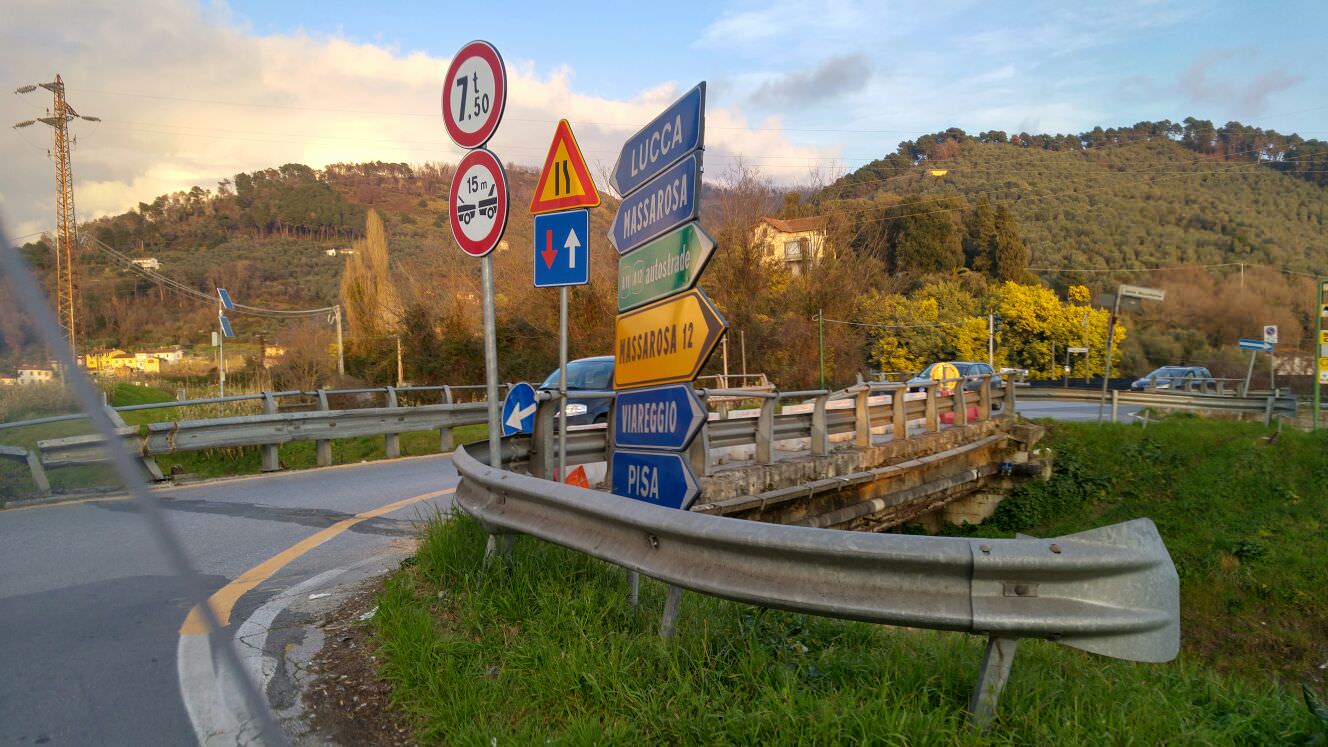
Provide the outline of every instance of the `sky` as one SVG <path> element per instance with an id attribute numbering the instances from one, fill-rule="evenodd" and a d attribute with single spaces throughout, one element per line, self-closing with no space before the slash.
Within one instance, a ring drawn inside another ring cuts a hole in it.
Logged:
<path id="1" fill-rule="evenodd" d="M 1128 0 L 1099 4 L 1055 2 L 734 1 L 649 3 L 379 2 L 234 0 L 202 3 L 185 0 L 8 0 L 0 35 L 0 84 L 9 90 L 62 76 L 74 109 L 103 120 L 72 123 L 76 211 L 80 220 L 121 212 L 164 193 L 215 184 L 238 173 L 294 162 L 315 166 L 353 161 L 455 162 L 461 154 L 443 129 L 439 100 L 449 56 L 473 38 L 493 42 L 505 60 L 510 87 L 505 118 L 489 147 L 507 163 L 539 167 L 559 119 L 568 118 L 595 175 L 608 171 L 626 138 L 696 82 L 707 81 L 706 179 L 723 179 L 742 164 L 787 187 L 822 183 L 895 150 L 899 142 L 941 130 L 1069 133 L 1159 119 L 1232 121 L 1328 140 L 1328 69 L 1322 37 L 1328 3 Z M 0 129 L 0 216 L 12 238 L 28 240 L 54 226 L 55 201 L 50 128 Z M 42 89 L 24 95 L 0 94 L 0 122 L 13 123 L 44 115 L 51 95 Z"/>

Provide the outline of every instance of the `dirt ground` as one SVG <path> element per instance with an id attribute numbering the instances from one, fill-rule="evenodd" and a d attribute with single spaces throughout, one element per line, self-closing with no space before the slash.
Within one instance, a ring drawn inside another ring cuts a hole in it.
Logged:
<path id="1" fill-rule="evenodd" d="M 331 612 L 320 624 L 326 637 L 324 647 L 309 664 L 314 680 L 304 694 L 308 717 L 317 733 L 329 736 L 339 745 L 382 745 L 388 747 L 412 747 L 417 744 L 407 719 L 390 705 L 391 685 L 379 677 L 371 630 L 360 618 L 376 608 L 375 595 L 382 579 L 370 579 L 358 587 L 341 606 Z"/>

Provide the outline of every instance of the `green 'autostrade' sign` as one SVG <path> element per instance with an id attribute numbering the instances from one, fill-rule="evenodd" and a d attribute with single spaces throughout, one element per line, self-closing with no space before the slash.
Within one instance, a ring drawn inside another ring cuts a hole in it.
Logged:
<path id="1" fill-rule="evenodd" d="M 691 222 L 623 255 L 619 260 L 618 311 L 623 312 L 692 288 L 715 250 L 715 241 L 698 222 Z"/>

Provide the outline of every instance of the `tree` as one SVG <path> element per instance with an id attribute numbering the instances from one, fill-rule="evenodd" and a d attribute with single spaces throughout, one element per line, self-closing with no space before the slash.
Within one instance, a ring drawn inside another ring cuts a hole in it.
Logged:
<path id="1" fill-rule="evenodd" d="M 975 272 L 991 272 L 993 262 L 992 251 L 996 241 L 997 225 L 996 216 L 986 195 L 979 195 L 974 211 L 967 216 L 965 230 L 964 244 L 965 264 Z"/>
<path id="2" fill-rule="evenodd" d="M 949 273 L 964 265 L 962 235 L 958 224 L 957 211 L 961 206 L 954 198 L 927 198 L 920 196 L 911 196 L 887 212 L 886 218 L 889 222 L 888 235 L 894 269 L 898 272 Z"/>
<path id="3" fill-rule="evenodd" d="M 994 222 L 995 233 L 993 239 L 994 276 L 1000 280 L 1011 281 L 1021 281 L 1027 271 L 1029 252 L 1025 243 L 1020 235 L 1017 222 L 1009 208 L 1004 202 L 997 206 Z"/>
<path id="4" fill-rule="evenodd" d="M 341 282 L 341 299 L 352 338 L 367 340 L 383 336 L 396 328 L 400 312 L 397 292 L 390 275 L 386 234 L 382 221 L 375 210 L 369 210 L 366 216 L 366 238 L 353 243 L 352 253 L 347 259 Z"/>

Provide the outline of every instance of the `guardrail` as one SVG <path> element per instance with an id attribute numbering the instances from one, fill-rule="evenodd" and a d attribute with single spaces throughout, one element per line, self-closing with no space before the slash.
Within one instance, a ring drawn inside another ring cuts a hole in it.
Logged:
<path id="1" fill-rule="evenodd" d="M 1118 422 L 1120 405 L 1130 405 L 1153 408 L 1193 411 L 1253 413 L 1264 415 L 1265 424 L 1270 424 L 1274 416 L 1295 416 L 1299 403 L 1295 397 L 1281 392 L 1270 392 L 1244 397 L 1228 395 L 1178 391 L 1110 390 L 1108 400 L 1111 422 Z M 1041 388 L 1025 388 L 1020 391 L 1019 398 L 1027 400 L 1079 401 L 1097 403 L 1102 401 L 1101 390 Z"/>
<path id="2" fill-rule="evenodd" d="M 489 547 L 510 550 L 512 535 L 529 534 L 671 584 L 660 635 L 671 636 L 683 589 L 740 602 L 810 614 L 891 625 L 967 632 L 988 637 L 985 659 L 970 705 L 971 721 L 982 727 L 992 718 L 1020 638 L 1045 638 L 1093 653 L 1134 661 L 1163 662 L 1175 658 L 1179 644 L 1178 576 L 1152 521 L 1141 519 L 1054 539 L 974 539 L 877 534 L 770 524 L 662 508 L 621 497 L 489 467 L 486 444 L 473 444 L 457 450 L 452 459 L 462 479 L 456 494 L 457 505 L 480 521 L 497 541 Z M 504 441 L 504 460 L 539 449 L 523 447 L 524 438 Z"/>

